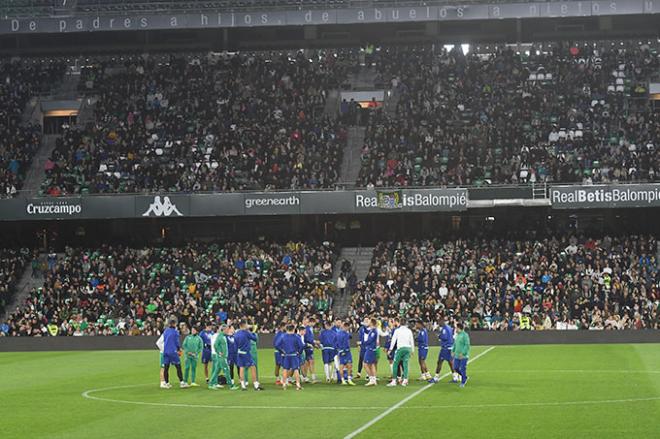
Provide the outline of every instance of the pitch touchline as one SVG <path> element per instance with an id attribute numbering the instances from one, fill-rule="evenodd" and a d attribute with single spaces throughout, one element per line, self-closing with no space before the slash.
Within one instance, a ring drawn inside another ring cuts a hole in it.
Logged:
<path id="1" fill-rule="evenodd" d="M 426 390 L 433 386 L 433 384 L 428 384 L 400 401 L 389 408 L 382 413 L 375 417 L 365 424 L 347 435 L 344 439 L 351 439 L 364 431 L 394 411 Z M 491 347 L 472 358 L 468 360 L 468 364 L 476 360 L 494 349 L 496 347 L 492 346 Z M 449 372 L 441 376 L 440 379 L 448 377 L 451 373 Z"/>

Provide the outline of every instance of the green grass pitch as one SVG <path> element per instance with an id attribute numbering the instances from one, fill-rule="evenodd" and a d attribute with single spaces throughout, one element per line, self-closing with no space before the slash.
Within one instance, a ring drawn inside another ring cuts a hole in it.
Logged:
<path id="1" fill-rule="evenodd" d="M 472 358 L 485 353 L 467 367 L 471 378 L 464 390 L 448 382 L 449 377 L 434 386 L 418 381 L 419 371 L 415 355 L 412 370 L 412 384 L 407 388 L 386 388 L 384 378 L 376 388 L 365 388 L 362 380 L 353 388 L 326 384 L 306 385 L 302 392 L 274 387 L 272 349 L 261 349 L 259 361 L 261 379 L 266 391 L 229 392 L 226 388 L 213 393 L 204 387 L 164 390 L 158 388 L 158 351 L 120 351 L 13 353 L 0 353 L 0 424 L 3 438 L 203 438 L 343 438 L 357 431 L 359 438 L 654 438 L 660 437 L 660 345 L 641 345 L 561 345 L 499 346 L 484 353 L 488 347 L 473 347 Z M 387 362 L 382 357 L 379 367 L 381 377 L 386 375 Z M 438 349 L 432 349 L 428 357 L 434 368 Z M 198 369 L 198 382 L 203 383 L 202 365 Z M 317 364 L 317 374 L 322 377 L 322 364 Z M 83 393 L 92 390 L 88 396 L 100 399 L 84 398 Z"/>

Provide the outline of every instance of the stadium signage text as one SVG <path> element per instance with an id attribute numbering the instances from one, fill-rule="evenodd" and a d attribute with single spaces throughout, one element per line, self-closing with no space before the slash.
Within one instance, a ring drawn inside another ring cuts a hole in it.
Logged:
<path id="1" fill-rule="evenodd" d="M 18 198 L 0 200 L 0 220 L 49 219 L 78 218 L 83 219 L 166 217 L 197 217 L 263 215 L 338 214 L 371 213 L 387 213 L 387 209 L 377 206 L 377 191 L 337 190 L 332 191 L 251 192 L 245 193 L 170 194 L 148 195 L 130 195 L 126 194 L 32 199 Z M 395 190 L 401 197 L 402 203 L 396 203 L 396 209 L 411 212 L 436 211 L 459 211 L 467 209 L 468 190 L 459 188 L 438 188 L 434 189 L 407 189 Z"/>
<path id="2" fill-rule="evenodd" d="M 82 203 L 78 200 L 68 200 L 66 201 L 55 199 L 53 200 L 41 200 L 27 203 L 26 208 L 26 212 L 28 216 L 32 217 L 36 216 L 41 217 L 49 217 L 58 218 L 76 216 L 82 213 Z"/>
<path id="3" fill-rule="evenodd" d="M 401 209 L 406 208 L 433 208 L 440 210 L 467 209 L 468 195 L 466 190 L 460 190 L 450 189 L 444 190 L 440 189 L 433 192 L 428 191 L 410 191 L 412 192 L 400 191 L 400 202 L 395 202 L 384 205 L 376 193 L 371 195 L 358 193 L 355 198 L 355 205 L 357 209 L 368 208 Z M 389 199 L 395 198 L 393 194 L 388 194 Z"/>
<path id="4" fill-rule="evenodd" d="M 289 196 L 282 197 L 264 198 L 256 198 L 246 197 L 244 202 L 246 209 L 251 209 L 254 207 L 260 207 L 283 206 L 296 206 L 300 205 L 300 197 L 293 195 Z"/>
<path id="5" fill-rule="evenodd" d="M 639 184 L 635 185 L 613 184 L 611 185 L 577 186 L 555 186 L 551 188 L 550 193 L 552 207 L 556 209 L 577 208 L 600 208 L 623 207 L 653 207 L 660 206 L 660 184 Z"/>
<path id="6" fill-rule="evenodd" d="M 141 30 L 275 26 L 289 26 L 366 23 L 391 23 L 423 21 L 454 21 L 498 19 L 573 17 L 611 15 L 652 14 L 660 13 L 660 0 L 596 0 L 584 1 L 476 4 L 468 5 L 387 7 L 373 8 L 318 9 L 298 10 L 270 10 L 242 12 L 221 12 L 163 14 L 159 13 L 130 15 L 131 11 L 123 11 L 121 16 L 109 12 L 105 15 L 81 15 L 64 18 L 41 17 L 33 18 L 9 18 L 0 20 L 0 34 L 23 33 L 54 33 Z"/>

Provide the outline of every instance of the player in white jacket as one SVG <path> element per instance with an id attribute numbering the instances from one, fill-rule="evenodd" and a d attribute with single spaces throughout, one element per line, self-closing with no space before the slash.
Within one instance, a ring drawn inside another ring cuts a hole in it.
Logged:
<path id="1" fill-rule="evenodd" d="M 414 350 L 414 335 L 407 325 L 402 323 L 394 333 L 390 342 L 388 349 L 391 354 L 396 346 L 396 351 L 394 354 L 393 371 L 397 370 L 400 363 L 403 365 L 403 374 L 401 384 L 403 386 L 408 386 L 409 362 L 410 358 Z M 397 380 L 393 377 L 392 381 L 387 386 L 392 387 L 397 385 Z"/>

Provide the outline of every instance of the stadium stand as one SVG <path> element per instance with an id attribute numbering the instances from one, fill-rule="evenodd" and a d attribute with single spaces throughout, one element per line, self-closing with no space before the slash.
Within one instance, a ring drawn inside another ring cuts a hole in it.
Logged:
<path id="1" fill-rule="evenodd" d="M 2 312 L 12 296 L 17 285 L 18 280 L 22 274 L 29 259 L 30 253 L 28 249 L 8 249 L 2 248 L 0 251 L 0 313 Z"/>
<path id="2" fill-rule="evenodd" d="M 337 181 L 337 170 L 346 139 L 345 129 L 323 112 L 328 89 L 337 87 L 346 73 L 345 63 L 337 51 L 304 52 L 291 54 L 266 52 L 225 56 L 201 55 L 166 55 L 150 57 L 125 57 L 121 61 L 97 63 L 82 71 L 80 88 L 98 93 L 95 124 L 88 128 L 71 128 L 65 131 L 47 165 L 47 177 L 42 192 L 52 195 L 86 193 L 159 191 L 189 192 L 194 191 L 222 191 L 252 189 L 329 188 Z"/>
<path id="3" fill-rule="evenodd" d="M 660 274 L 656 257 L 657 241 L 654 237 L 627 235 L 619 237 L 606 236 L 602 238 L 553 236 L 547 238 L 503 239 L 472 238 L 449 241 L 433 240 L 382 242 L 376 247 L 371 269 L 366 281 L 361 283 L 353 300 L 352 313 L 357 322 L 365 315 L 386 315 L 420 319 L 435 326 L 441 314 L 469 321 L 472 330 L 571 329 L 630 329 L 659 328 Z"/>
<path id="4" fill-rule="evenodd" d="M 47 59 L 0 59 L 0 198 L 14 197 L 20 189 L 33 157 L 41 142 L 41 127 L 30 123 L 24 124 L 22 119 L 26 104 L 30 98 L 48 90 L 52 85 L 64 73 L 64 65 L 60 62 Z"/>
<path id="5" fill-rule="evenodd" d="M 9 335 L 154 335 L 160 331 L 170 315 L 174 314 L 187 324 L 201 324 L 239 315 L 252 318 L 261 332 L 270 332 L 284 317 L 299 320 L 305 315 L 326 316 L 331 306 L 330 282 L 336 257 L 334 245 L 329 243 L 318 245 L 290 242 L 286 244 L 264 243 L 191 244 L 184 247 L 148 247 L 136 249 L 117 246 L 106 246 L 92 249 L 68 248 L 64 255 L 50 254 L 43 271 L 43 286 L 34 290 L 24 304 L 9 316 L 5 333 Z"/>
<path id="6" fill-rule="evenodd" d="M 657 144 L 660 131 L 660 115 L 647 100 L 634 98 L 647 96 L 648 80 L 656 73 L 660 64 L 656 45 L 617 41 L 572 45 L 567 42 L 531 48 L 519 54 L 509 46 L 496 46 L 488 53 L 463 53 L 460 46 L 446 48 L 441 45 L 385 48 L 376 54 L 382 82 L 389 82 L 396 101 L 393 111 L 373 110 L 362 154 L 363 163 L 358 180 L 358 186 L 391 186 L 478 185 L 494 183 L 653 181 L 659 179 L 660 157 Z"/>
<path id="7" fill-rule="evenodd" d="M 357 282 L 348 314 L 356 329 L 365 315 L 420 319 L 435 327 L 440 315 L 470 321 L 471 330 L 505 331 L 563 329 L 633 329 L 660 328 L 660 274 L 656 258 L 657 240 L 650 236 L 629 235 L 618 237 L 561 237 L 513 239 L 472 239 L 381 242 L 376 248 L 370 271 L 365 281 Z M 183 247 L 147 247 L 139 249 L 106 246 L 94 249 L 68 248 L 65 256 L 50 255 L 43 268 L 44 286 L 34 290 L 24 304 L 9 316 L 3 335 L 155 335 L 169 314 L 178 315 L 188 325 L 246 316 L 255 320 L 260 332 L 272 332 L 276 323 L 286 318 L 300 320 L 303 315 L 330 318 L 336 288 L 331 279 L 337 255 L 333 244 L 314 245 L 290 242 L 284 245 L 269 243 L 193 244 Z M 9 258 L 18 268 L 28 259 L 25 253 L 15 253 Z"/>

